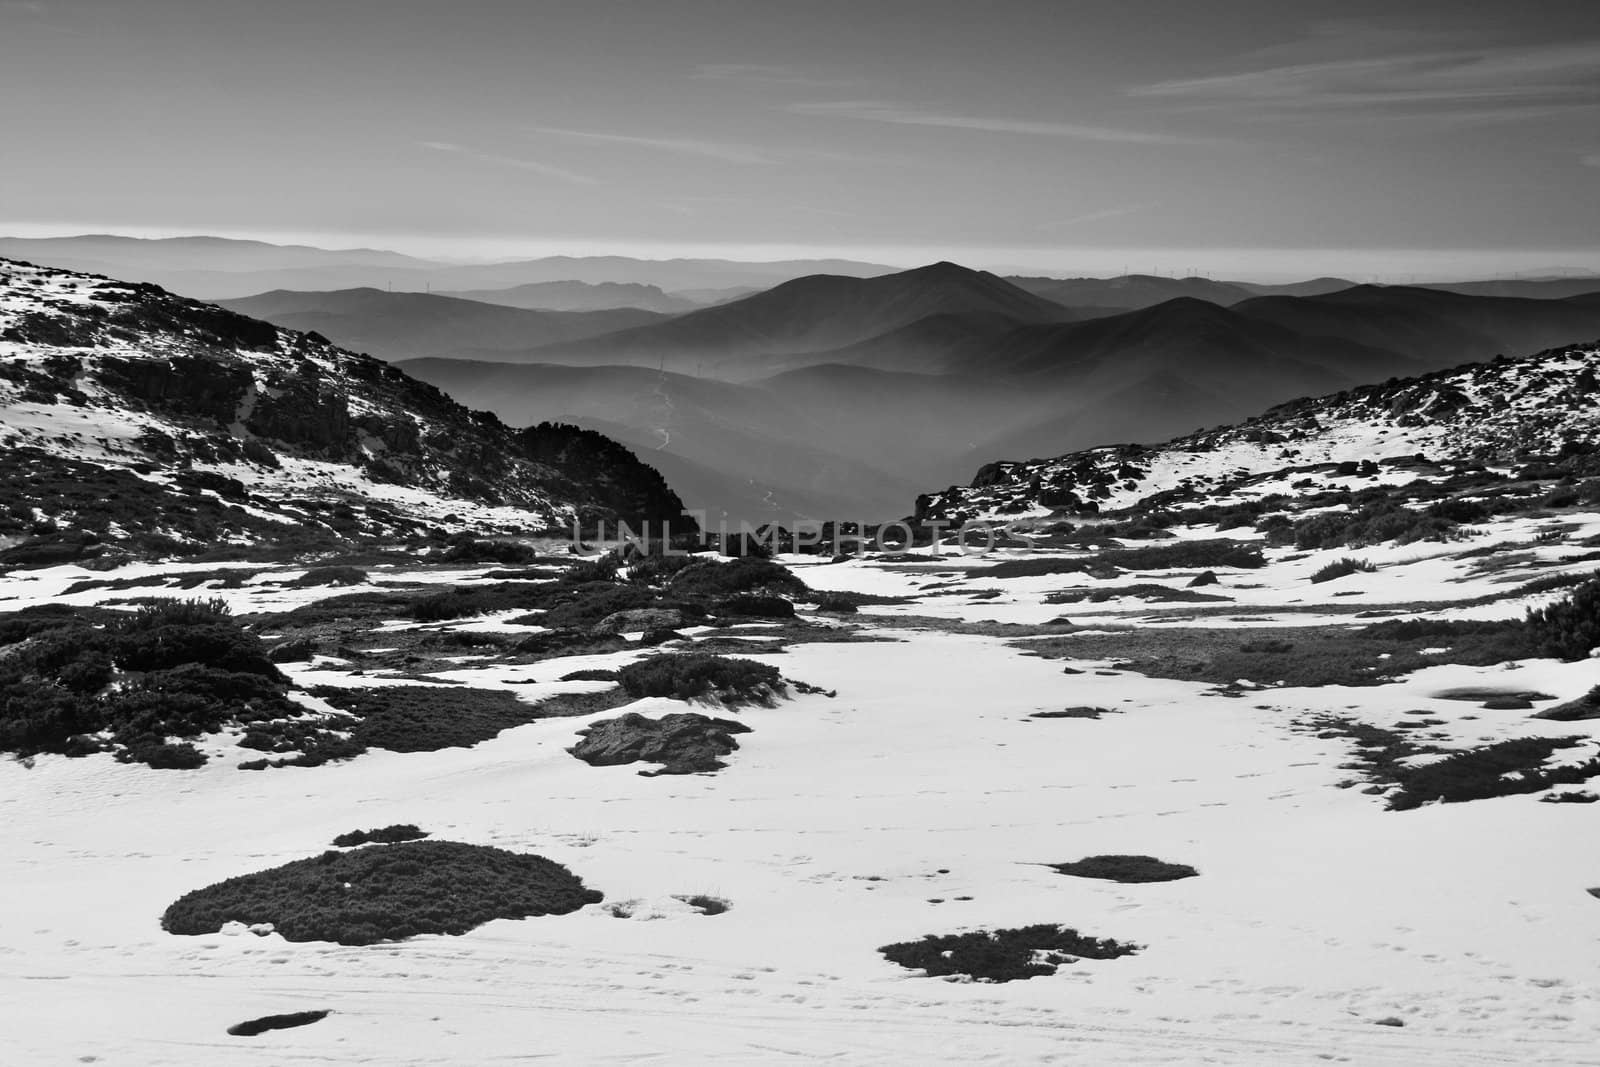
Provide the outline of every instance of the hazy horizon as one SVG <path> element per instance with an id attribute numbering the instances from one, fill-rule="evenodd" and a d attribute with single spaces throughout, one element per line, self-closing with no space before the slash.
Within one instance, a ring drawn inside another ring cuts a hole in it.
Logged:
<path id="1" fill-rule="evenodd" d="M 1600 218 L 1592 208 L 1600 171 L 1600 13 L 1583 5 L 1410 3 L 1238 0 L 1224 5 L 1003 2 L 978 9 L 956 2 L 811 3 L 539 3 L 346 0 L 337 4 L 74 0 L 6 0 L 0 4 L 0 92 L 29 104 L 7 115 L 8 166 L 0 176 L 0 231 L 12 236 L 208 234 L 328 247 L 362 245 L 433 257 L 499 259 L 565 254 L 746 259 L 849 258 L 906 267 L 945 258 L 990 270 L 1109 276 L 1129 272 L 1277 280 L 1327 274 L 1386 281 L 1499 276 L 1553 269 L 1600 270 Z"/>

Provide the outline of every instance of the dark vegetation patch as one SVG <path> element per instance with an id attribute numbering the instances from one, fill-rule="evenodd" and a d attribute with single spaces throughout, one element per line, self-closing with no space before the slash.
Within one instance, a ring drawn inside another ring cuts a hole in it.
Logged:
<path id="1" fill-rule="evenodd" d="M 468 747 L 496 736 L 504 730 L 553 715 L 539 704 L 526 702 L 510 691 L 447 686 L 412 686 L 353 688 L 324 686 L 313 689 L 311 694 L 356 717 L 348 732 L 352 741 L 364 746 L 399 752 L 425 752 L 454 747 Z M 603 705 L 599 694 L 574 695 Z"/>
<path id="2" fill-rule="evenodd" d="M 227 1033 L 233 1036 L 253 1037 L 272 1030 L 296 1028 L 320 1021 L 330 1014 L 330 1010 L 314 1010 L 300 1012 L 270 1015 L 242 1022 L 229 1027 Z"/>
<path id="3" fill-rule="evenodd" d="M 414 841 L 326 853 L 256 873 L 235 877 L 184 895 L 167 909 L 160 922 L 169 933 L 194 935 L 216 933 L 225 923 L 269 924 L 288 941 L 327 941 L 347 945 L 366 945 L 424 934 L 462 934 L 490 920 L 569 913 L 603 898 L 568 870 L 546 858 L 484 846 L 452 842 Z"/>
<path id="4" fill-rule="evenodd" d="M 564 682 L 571 681 L 607 681 L 614 682 L 618 680 L 619 672 L 611 669 L 585 669 L 572 672 L 562 676 L 560 680 Z"/>
<path id="5" fill-rule="evenodd" d="M 368 830 L 359 830 L 343 833 L 333 839 L 332 844 L 337 847 L 346 848 L 369 844 L 390 844 L 426 838 L 430 835 L 413 824 L 393 824 L 385 827 Z"/>
<path id="6" fill-rule="evenodd" d="M 1582 696 L 1571 701 L 1537 712 L 1532 718 L 1560 721 L 1586 721 L 1600 718 L 1600 685 L 1596 685 Z"/>
<path id="7" fill-rule="evenodd" d="M 1110 959 L 1136 953 L 1141 946 L 1082 935 L 1075 930 L 1048 924 L 1037 924 L 1019 928 L 972 932 L 955 935 L 926 935 L 922 940 L 885 945 L 878 950 L 890 961 L 908 969 L 922 969 L 929 977 L 964 976 L 980 981 L 1003 982 L 1052 975 L 1060 965 L 1083 959 Z"/>
<path id="8" fill-rule="evenodd" d="M 1314 584 L 1320 584 L 1358 573 L 1371 573 L 1376 571 L 1376 567 L 1362 560 L 1349 557 L 1342 557 L 1321 568 L 1312 575 L 1310 580 Z"/>
<path id="9" fill-rule="evenodd" d="M 1253 569 L 1265 566 L 1259 545 L 1227 539 L 1186 541 L 1138 548 L 1104 551 L 1089 556 L 1066 558 L 1036 557 L 1005 561 L 973 570 L 972 575 L 1004 578 L 1076 573 L 1086 573 L 1096 577 L 1111 577 L 1124 571 L 1227 567 Z"/>
<path id="10" fill-rule="evenodd" d="M 1133 585 L 1064 590 L 1046 595 L 1044 602 L 1049 604 L 1090 603 L 1102 603 L 1117 598 L 1134 598 L 1147 601 L 1168 602 L 1228 602 L 1233 598 L 1220 595 L 1199 593 L 1187 588 L 1175 588 L 1153 583 L 1138 583 Z"/>
<path id="11" fill-rule="evenodd" d="M 165 600 L 128 614 L 75 610 L 15 613 L 0 617 L 0 748 L 26 755 L 43 752 L 79 755 L 110 750 L 121 760 L 169 769 L 195 768 L 206 760 L 191 742 L 229 727 L 300 716 L 305 710 L 288 699 L 287 681 L 270 659 L 260 639 L 239 625 L 222 602 Z"/>
<path id="12" fill-rule="evenodd" d="M 366 571 L 360 568 L 351 566 L 325 566 L 311 568 L 301 575 L 285 584 L 291 587 L 298 588 L 360 585 L 366 583 L 369 577 Z"/>
<path id="13" fill-rule="evenodd" d="M 1412 627 L 1395 621 L 1357 629 L 1342 626 L 1250 627 L 1243 642 L 1240 630 L 1220 627 L 1178 627 L 1144 628 L 1029 639 L 1016 645 L 1028 653 L 1049 658 L 1118 661 L 1119 667 L 1152 677 L 1208 682 L 1231 689 L 1240 680 L 1260 685 L 1314 686 L 1337 685 L 1364 686 L 1382 684 L 1421 668 L 1446 663 L 1489 665 L 1533 655 L 1519 622 L 1428 623 Z M 1448 652 L 1424 654 L 1422 650 L 1447 643 Z"/>
<path id="14" fill-rule="evenodd" d="M 1406 734 L 1359 721 L 1324 715 L 1308 722 L 1323 738 L 1346 738 L 1357 744 L 1357 759 L 1346 767 L 1356 770 L 1386 794 L 1388 810 L 1409 810 L 1434 801 L 1451 803 L 1537 792 L 1560 784 L 1579 784 L 1600 774 L 1600 753 L 1586 761 L 1548 768 L 1545 764 L 1555 752 L 1593 742 L 1585 737 L 1546 738 L 1540 737 L 1517 738 L 1472 749 L 1452 751 L 1414 742 Z M 1434 762 L 1419 763 L 1417 757 L 1440 756 Z"/>
<path id="15" fill-rule="evenodd" d="M 645 776 L 686 774 L 719 770 L 727 765 L 722 759 L 739 747 L 733 735 L 750 732 L 750 728 L 734 720 L 708 717 L 697 713 L 677 713 L 651 719 L 637 713 L 628 713 L 616 718 L 597 721 L 577 732 L 583 739 L 568 751 L 577 758 L 595 766 L 611 766 L 643 761 L 662 765 L 659 770 L 639 772 Z"/>
<path id="16" fill-rule="evenodd" d="M 667 586 L 672 595 L 724 598 L 742 594 L 757 594 L 798 597 L 805 597 L 810 591 L 803 581 L 785 567 L 772 561 L 753 556 L 744 556 L 725 562 L 698 560 L 673 574 Z"/>
<path id="17" fill-rule="evenodd" d="M 1197 876 L 1199 872 L 1192 866 L 1165 862 L 1151 856 L 1109 854 L 1090 856 L 1078 861 L 1047 865 L 1059 873 L 1072 876 L 1113 881 L 1121 883 L 1146 883 L 1172 881 Z"/>
<path id="18" fill-rule="evenodd" d="M 664 697 L 680 700 L 714 700 L 728 707 L 750 704 L 771 707 L 786 693 L 786 686 L 778 668 L 751 660 L 698 653 L 656 655 L 625 666 L 619 671 L 619 680 L 624 690 L 633 698 Z"/>
<path id="19" fill-rule="evenodd" d="M 1075 706 L 1059 710 L 1049 710 L 1032 713 L 1028 718 L 1037 719 L 1057 719 L 1066 718 L 1089 719 L 1098 719 L 1107 714 L 1111 714 L 1110 709 L 1088 706 Z"/>
<path id="20" fill-rule="evenodd" d="M 1586 804 L 1600 802 L 1600 795 L 1586 790 L 1565 790 L 1561 791 L 1553 791 L 1539 798 L 1541 802 L 1550 803 L 1569 803 Z"/>
<path id="21" fill-rule="evenodd" d="M 1600 774 L 1600 754 L 1578 764 L 1550 767 L 1543 766 L 1557 751 L 1593 743 L 1586 737 L 1540 738 L 1531 737 L 1508 740 L 1452 754 L 1432 763 L 1404 768 L 1399 776 L 1399 789 L 1390 795 L 1387 806 L 1392 810 L 1408 810 L 1432 801 L 1459 802 L 1541 791 L 1557 784 L 1579 784 Z"/>
<path id="22" fill-rule="evenodd" d="M 1205 681 L 1227 686 L 1240 679 L 1257 684 L 1300 686 L 1380 684 L 1424 667 L 1444 663 L 1485 666 L 1513 660 L 1542 657 L 1582 660 L 1600 640 L 1600 579 L 1588 579 L 1566 600 L 1528 612 L 1524 619 L 1489 621 L 1451 621 L 1427 619 L 1391 619 L 1354 629 L 1344 627 L 1252 628 L 1250 641 L 1237 643 L 1237 631 L 1215 628 L 1130 629 L 1109 634 L 1082 634 L 1028 641 L 1023 646 L 1029 653 L 1049 658 L 1118 659 L 1128 669 L 1150 676 Z M 1422 651 L 1445 644 L 1444 653 Z"/>

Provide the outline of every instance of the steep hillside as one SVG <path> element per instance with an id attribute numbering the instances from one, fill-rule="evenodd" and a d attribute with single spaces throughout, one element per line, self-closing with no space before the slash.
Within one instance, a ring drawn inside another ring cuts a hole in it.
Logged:
<path id="1" fill-rule="evenodd" d="M 469 411 L 435 389 L 376 359 L 156 288 L 0 260 L 0 479 L 6 487 L 3 541 L 71 532 L 136 548 L 184 551 L 224 542 L 328 543 L 356 538 L 409 536 L 448 529 L 569 529 L 573 520 L 675 517 L 681 504 L 656 473 L 610 441 L 561 425 L 515 431 L 490 414 Z"/>
<path id="2" fill-rule="evenodd" d="M 891 474 L 892 460 L 869 449 L 855 431 L 870 427 L 900 427 L 914 408 L 911 400 L 875 410 L 876 420 L 860 418 L 832 433 L 827 404 L 816 404 L 803 392 L 711 380 L 640 367 L 575 367 L 541 364 L 524 365 L 432 358 L 401 364 L 407 373 L 440 387 L 466 404 L 487 408 L 514 425 L 554 419 L 594 427 L 630 445 L 665 475 L 690 508 L 703 510 L 713 519 L 763 521 L 796 516 L 882 518 L 920 484 L 914 473 L 931 474 L 927 466 Z M 918 443 L 907 439 L 905 453 Z"/>
<path id="3" fill-rule="evenodd" d="M 1329 468 L 1387 461 L 1406 469 L 1435 459 L 1508 469 L 1558 456 L 1594 458 L 1600 421 L 1600 342 L 1545 351 L 1523 359 L 1497 359 L 1281 404 L 1243 423 L 1194 433 L 1155 447 L 1111 445 L 1069 453 L 1052 459 L 989 463 L 970 484 L 918 499 L 918 516 L 926 518 L 962 518 L 1081 509 L 1125 508 L 1184 501 L 1223 502 L 1281 491 Z"/>
<path id="4" fill-rule="evenodd" d="M 661 321 L 662 314 L 630 307 L 582 311 L 539 311 L 435 294 L 362 288 L 323 292 L 274 291 L 220 303 L 231 310 L 298 331 L 318 333 L 347 348 L 394 360 L 452 353 L 467 349 L 488 351 L 513 350 L 576 339 Z"/>

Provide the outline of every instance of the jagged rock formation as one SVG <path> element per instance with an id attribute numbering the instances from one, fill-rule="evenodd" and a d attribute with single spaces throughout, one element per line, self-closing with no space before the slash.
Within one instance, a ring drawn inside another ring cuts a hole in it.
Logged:
<path id="1" fill-rule="evenodd" d="M 393 536 L 428 530 L 570 531 L 574 523 L 672 521 L 682 529 L 681 503 L 655 471 L 603 435 L 553 423 L 515 431 L 491 414 L 467 410 L 433 387 L 373 358 L 341 350 L 317 334 L 287 330 L 143 285 L 0 259 L 0 483 L 7 486 L 3 539 L 75 529 L 106 540 L 171 544 L 283 538 Z"/>

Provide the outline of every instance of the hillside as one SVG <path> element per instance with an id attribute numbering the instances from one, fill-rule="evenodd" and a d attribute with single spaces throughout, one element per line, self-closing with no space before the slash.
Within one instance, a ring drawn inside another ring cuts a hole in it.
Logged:
<path id="1" fill-rule="evenodd" d="M 472 406 L 487 408 L 512 425 L 552 420 L 594 427 L 630 446 L 662 473 L 691 509 L 704 510 L 713 520 L 762 522 L 802 515 L 821 517 L 847 515 L 865 520 L 889 517 L 895 502 L 917 488 L 916 472 L 931 473 L 928 468 L 896 469 L 908 448 L 887 456 L 872 455 L 857 431 L 901 424 L 908 403 L 874 411 L 880 418 L 832 428 L 829 408 L 797 390 L 762 387 L 764 383 L 730 383 L 629 366 L 577 367 L 432 359 L 405 362 L 401 369 Z"/>
<path id="2" fill-rule="evenodd" d="M 240 299 L 219 301 L 223 307 L 297 331 L 319 333 L 342 346 L 392 360 L 438 355 L 470 349 L 484 351 L 514 350 L 572 340 L 661 321 L 662 314 L 630 307 L 582 311 L 538 311 L 435 294 L 363 288 L 321 292 L 274 291 Z"/>
<path id="3" fill-rule="evenodd" d="M 1592 456 L 1600 423 L 1600 342 L 1548 350 L 1529 357 L 1481 362 L 1281 404 L 1250 420 L 1180 437 L 1157 446 L 1109 445 L 1046 459 L 987 463 L 970 485 L 919 498 L 919 517 L 949 518 L 1040 513 L 1056 508 L 1129 508 L 1178 502 L 1217 501 L 1284 491 L 1303 474 L 1324 473 L 1326 467 L 1376 461 L 1425 463 L 1432 458 L 1511 468 L 1554 456 Z"/>
<path id="4" fill-rule="evenodd" d="M 371 537 L 404 537 L 457 529 L 567 529 L 579 520 L 675 517 L 681 504 L 654 471 L 606 439 L 557 425 L 515 430 L 372 358 L 217 307 L 179 298 L 149 284 L 134 284 L 0 260 L 0 423 L 7 505 L 3 540 L 71 534 L 147 549 L 267 541 L 317 543 Z"/>
<path id="5" fill-rule="evenodd" d="M 1365 285 L 1311 297 L 1263 296 L 1235 305 L 1233 311 L 1258 321 L 1271 322 L 1307 336 L 1337 338 L 1402 353 L 1435 367 L 1505 355 L 1525 354 L 1600 334 L 1600 302 L 1579 295 L 1554 300 L 1461 294 L 1414 287 Z"/>

